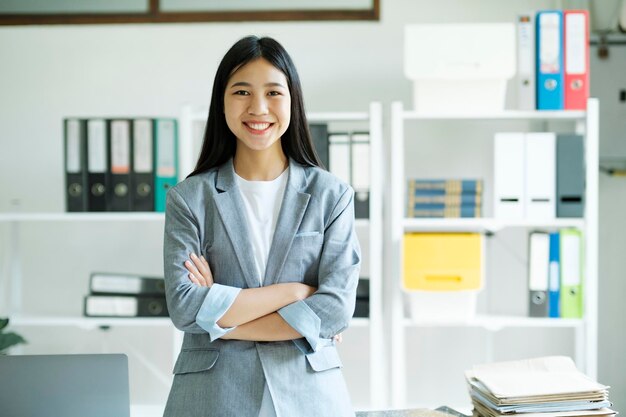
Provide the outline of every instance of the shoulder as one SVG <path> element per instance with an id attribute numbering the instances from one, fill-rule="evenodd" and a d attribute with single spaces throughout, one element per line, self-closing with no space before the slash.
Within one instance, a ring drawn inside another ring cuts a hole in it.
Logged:
<path id="1" fill-rule="evenodd" d="M 304 187 L 303 191 L 311 195 L 311 199 L 316 202 L 327 211 L 332 211 L 337 206 L 346 206 L 353 200 L 354 192 L 351 186 L 333 174 L 321 168 L 317 167 L 301 166 L 304 172 L 306 185 Z"/>
<path id="2" fill-rule="evenodd" d="M 168 191 L 168 195 L 172 191 L 185 199 L 196 197 L 203 191 L 214 189 L 217 175 L 218 168 L 217 167 L 185 179 L 177 184 Z"/>

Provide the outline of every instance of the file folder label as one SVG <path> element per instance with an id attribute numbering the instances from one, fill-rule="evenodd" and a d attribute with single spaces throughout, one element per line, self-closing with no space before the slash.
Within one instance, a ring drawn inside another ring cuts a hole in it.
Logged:
<path id="1" fill-rule="evenodd" d="M 565 46 L 566 48 L 566 72 L 570 74 L 584 74 L 586 71 L 586 25 L 584 13 L 569 13 L 565 15 L 567 29 Z"/>
<path id="2" fill-rule="evenodd" d="M 162 121 L 160 124 L 161 135 L 158 141 L 158 147 L 157 176 L 162 177 L 172 177 L 176 176 L 176 163 L 175 158 L 176 154 L 175 149 L 175 138 L 173 130 L 174 128 L 172 124 Z"/>
<path id="3" fill-rule="evenodd" d="M 94 173 L 106 173 L 107 166 L 106 155 L 106 129 L 104 120 L 90 120 L 88 124 L 88 162 L 89 172 Z"/>
<path id="4" fill-rule="evenodd" d="M 66 158 L 66 171 L 69 173 L 81 173 L 81 162 L 80 164 L 81 157 L 80 134 L 80 120 L 67 120 L 67 135 Z"/>
<path id="5" fill-rule="evenodd" d="M 124 120 L 111 121 L 111 172 L 114 174 L 130 174 L 130 147 L 129 126 L 129 122 Z"/>
<path id="6" fill-rule="evenodd" d="M 561 71 L 560 56 L 560 50 L 561 46 L 560 42 L 561 32 L 560 17 L 558 13 L 542 13 L 540 16 L 540 23 L 539 42 L 541 46 L 539 56 L 541 73 L 548 74 L 556 74 Z"/>
<path id="7" fill-rule="evenodd" d="M 152 137 L 151 120 L 136 120 L 134 123 L 134 151 L 133 155 L 134 171 L 138 173 L 151 173 L 153 169 L 153 148 Z"/>

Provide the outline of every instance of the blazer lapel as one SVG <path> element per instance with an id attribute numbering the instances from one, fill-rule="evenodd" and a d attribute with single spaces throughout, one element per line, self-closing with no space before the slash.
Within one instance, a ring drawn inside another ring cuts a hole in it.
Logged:
<path id="1" fill-rule="evenodd" d="M 216 188 L 222 192 L 216 195 L 214 200 L 218 211 L 234 249 L 235 256 L 238 260 L 249 288 L 260 287 L 260 277 L 256 277 L 256 269 L 253 258 L 253 251 L 250 243 L 247 222 L 244 205 L 240 194 L 235 182 L 235 175 L 231 158 L 229 161 L 221 166 L 218 171 Z"/>
<path id="2" fill-rule="evenodd" d="M 265 286 L 277 283 L 284 264 L 307 207 L 311 195 L 300 191 L 306 184 L 303 167 L 296 162 L 290 159 L 289 164 L 289 176 L 282 203 L 268 258 L 263 286 Z"/>

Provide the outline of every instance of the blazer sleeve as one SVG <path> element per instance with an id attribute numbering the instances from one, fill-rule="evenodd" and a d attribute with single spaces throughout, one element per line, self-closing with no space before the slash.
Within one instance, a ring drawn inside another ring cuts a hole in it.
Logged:
<path id="1" fill-rule="evenodd" d="M 278 312 L 285 321 L 305 338 L 312 350 L 316 351 L 327 343 L 323 339 L 329 339 L 347 328 L 354 312 L 360 266 L 361 252 L 354 226 L 354 192 L 349 186 L 339 199 L 331 213 L 324 234 L 324 242 L 319 265 L 319 284 L 318 289 L 312 296 L 282 308 Z"/>
<path id="2" fill-rule="evenodd" d="M 241 289 L 215 284 L 210 288 L 199 286 L 190 281 L 188 277 L 189 273 L 183 263 L 189 259 L 191 253 L 201 254 L 201 233 L 199 224 L 181 195 L 174 188 L 167 192 L 164 237 L 164 272 L 168 310 L 172 321 L 177 329 L 190 333 L 208 333 L 213 341 L 234 328 L 221 329 L 216 323 L 230 307 Z"/>

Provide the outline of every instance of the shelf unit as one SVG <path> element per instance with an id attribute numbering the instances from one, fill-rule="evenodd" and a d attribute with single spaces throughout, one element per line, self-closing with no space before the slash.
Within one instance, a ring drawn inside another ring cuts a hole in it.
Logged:
<path id="1" fill-rule="evenodd" d="M 356 219 L 355 226 L 359 235 L 366 234 L 368 241 L 368 249 L 370 256 L 361 262 L 366 263 L 369 271 L 370 299 L 370 318 L 353 318 L 350 328 L 368 328 L 369 358 L 367 364 L 351 364 L 349 355 L 342 355 L 342 360 L 350 366 L 359 367 L 366 365 L 369 369 L 369 403 L 366 408 L 375 409 L 384 407 L 387 402 L 386 370 L 384 357 L 383 317 L 382 302 L 382 229 L 382 200 L 383 175 L 382 168 L 383 147 L 382 142 L 382 104 L 373 101 L 366 112 L 317 112 L 307 113 L 307 120 L 313 123 L 328 123 L 331 127 L 335 125 L 341 126 L 352 125 L 366 126 L 369 132 L 370 148 L 370 196 L 369 219 Z M 204 126 L 207 118 L 207 109 L 187 106 L 183 110 L 180 126 L 181 149 L 185 151 L 179 154 L 180 176 L 184 177 L 192 171 L 200 148 Z M 349 341 L 343 341 L 346 346 Z"/>
<path id="2" fill-rule="evenodd" d="M 17 327 L 41 327 L 72 328 L 87 331 L 119 327 L 126 328 L 159 328 L 172 332 L 173 364 L 180 349 L 183 333 L 175 329 L 169 318 L 96 318 L 77 316 L 30 315 L 23 310 L 24 294 L 22 284 L 23 280 L 20 233 L 21 225 L 35 223 L 59 223 L 70 224 L 95 222 L 102 223 L 131 222 L 154 223 L 156 227 L 163 227 L 164 213 L 128 213 L 96 212 L 90 213 L 40 212 L 20 212 L 16 213 L 0 213 L 0 226 L 7 226 L 3 238 L 6 243 L 4 253 L 0 253 L 3 263 L 0 279 L 0 295 L 5 306 L 3 310 L 11 316 L 11 325 Z M 386 370 L 383 358 L 382 283 L 382 122 L 382 107 L 380 103 L 372 103 L 367 112 L 312 113 L 307 116 L 310 122 L 353 123 L 368 127 L 370 134 L 371 179 L 370 200 L 370 219 L 356 219 L 355 226 L 359 234 L 365 233 L 368 237 L 370 253 L 376 255 L 362 261 L 368 263 L 370 274 L 370 318 L 353 318 L 351 328 L 368 330 L 369 360 L 367 364 L 353 364 L 357 367 L 368 366 L 370 374 L 368 398 L 370 408 L 382 408 L 386 402 Z M 179 121 L 180 136 L 179 149 L 179 180 L 183 180 L 192 169 L 196 157 L 193 146 L 193 123 L 206 121 L 207 109 L 194 111 L 190 106 L 184 108 Z M 139 362 L 143 363 L 152 373 L 157 365 L 148 363 L 145 358 L 138 357 Z M 160 380 L 167 382 L 171 376 L 153 374 Z M 348 355 L 343 361 L 351 361 Z"/>
<path id="3" fill-rule="evenodd" d="M 391 352 L 390 356 L 391 378 L 391 405 L 400 408 L 407 406 L 407 370 L 406 333 L 431 328 L 476 327 L 488 330 L 487 339 L 492 339 L 494 333 L 504 329 L 535 328 L 541 329 L 550 328 L 572 329 L 575 333 L 577 366 L 592 378 L 596 378 L 597 370 L 598 298 L 598 170 L 598 152 L 599 104 L 597 99 L 588 99 L 587 111 L 505 111 L 489 114 L 462 114 L 440 115 L 405 110 L 402 102 L 393 102 L 391 110 L 391 124 L 390 187 L 391 191 L 390 228 L 386 235 L 390 250 L 389 267 L 392 279 L 388 281 L 386 304 L 390 309 Z M 522 220 L 508 221 L 492 218 L 462 219 L 405 219 L 406 178 L 405 163 L 405 125 L 409 123 L 433 122 L 437 121 L 459 123 L 470 121 L 487 121 L 506 122 L 515 121 L 565 121 L 574 123 L 576 133 L 584 135 L 586 175 L 585 210 L 583 219 L 558 219 L 542 222 Z M 583 319 L 558 319 L 489 315 L 453 322 L 427 321 L 415 321 L 404 317 L 402 283 L 403 235 L 408 232 L 469 232 L 492 233 L 511 228 L 556 228 L 574 227 L 583 231 L 585 248 L 584 315 Z M 461 379 L 464 369 L 459 369 L 458 375 Z"/>

